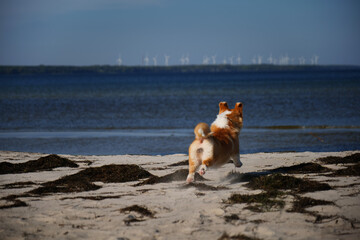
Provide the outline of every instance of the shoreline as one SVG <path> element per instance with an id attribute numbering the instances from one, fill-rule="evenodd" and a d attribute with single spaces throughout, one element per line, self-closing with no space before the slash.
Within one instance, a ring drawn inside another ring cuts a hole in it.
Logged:
<path id="1" fill-rule="evenodd" d="M 241 154 L 242 168 L 235 168 L 233 164 L 227 164 L 217 169 L 210 169 L 204 176 L 207 181 L 198 181 L 194 184 L 185 184 L 187 165 L 187 154 L 177 154 L 156 156 L 142 155 L 57 155 L 70 161 L 53 158 L 70 165 L 58 165 L 61 167 L 32 172 L 0 174 L 0 239 L 28 238 L 33 239 L 76 239 L 80 238 L 95 239 L 204 239 L 229 239 L 236 236 L 245 236 L 252 239 L 357 239 L 360 235 L 360 177 L 358 171 L 360 151 L 346 151 L 344 152 L 286 152 Z M 49 154 L 0 151 L 0 163 L 7 162 L 16 164 L 15 171 L 23 171 L 19 166 L 39 166 L 40 158 L 44 164 Z M 285 186 L 251 185 L 255 182 L 277 178 L 293 185 Z M 128 175 L 130 170 L 117 169 L 118 165 L 131 166 L 137 170 Z M 327 163 L 320 159 L 328 157 Z M 71 182 L 76 183 L 72 189 Z M 135 175 L 140 177 L 134 180 Z"/>
<path id="2" fill-rule="evenodd" d="M 24 66 L 0 65 L 0 75 L 10 76 L 23 75 L 41 75 L 45 74 L 56 75 L 67 75 L 71 74 L 82 75 L 115 75 L 168 74 L 195 74 L 238 73 L 243 73 L 248 74 L 260 72 L 265 73 L 309 72 L 317 74 L 325 71 L 340 72 L 354 71 L 357 72 L 360 70 L 360 66 L 354 65 L 279 65 L 265 64 L 259 65 L 255 64 L 233 65 L 225 64 L 209 65 L 200 65 L 192 65 L 184 66 L 180 65 L 164 66 L 127 66 L 105 65 L 81 66 L 52 65 Z"/>

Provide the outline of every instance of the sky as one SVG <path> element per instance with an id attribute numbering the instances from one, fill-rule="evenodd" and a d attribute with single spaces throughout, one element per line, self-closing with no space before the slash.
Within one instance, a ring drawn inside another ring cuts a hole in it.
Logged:
<path id="1" fill-rule="evenodd" d="M 360 1 L 355 0 L 197 0 L 17 0 L 0 0 L 0 65 L 75 65 L 79 66 L 90 65 L 156 65 L 207 64 L 219 63 L 235 64 L 268 63 L 285 64 L 316 63 L 324 65 L 334 64 L 345 65 L 360 65 Z"/>

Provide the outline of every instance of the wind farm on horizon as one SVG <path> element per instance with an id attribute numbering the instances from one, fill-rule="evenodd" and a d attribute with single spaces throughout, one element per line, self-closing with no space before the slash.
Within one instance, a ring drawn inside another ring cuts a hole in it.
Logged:
<path id="1" fill-rule="evenodd" d="M 248 61 L 244 61 L 240 55 L 234 56 L 223 57 L 219 57 L 215 54 L 216 55 L 203 55 L 202 61 L 190 62 L 190 54 L 184 54 L 179 57 L 170 58 L 172 56 L 165 54 L 161 57 L 158 55 L 150 56 L 147 54 L 141 57 L 141 65 L 135 65 L 140 66 L 175 66 L 198 65 L 284 65 L 319 65 L 319 56 L 315 54 L 308 58 L 301 56 L 296 58 L 294 57 L 289 57 L 288 54 L 282 55 L 276 57 L 271 54 L 266 58 L 261 55 L 255 55 Z M 118 66 L 126 66 L 121 55 L 120 54 L 116 61 Z"/>

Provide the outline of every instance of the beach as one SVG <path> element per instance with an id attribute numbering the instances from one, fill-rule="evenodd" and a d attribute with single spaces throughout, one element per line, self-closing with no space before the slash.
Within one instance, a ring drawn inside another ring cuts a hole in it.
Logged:
<path id="1" fill-rule="evenodd" d="M 0 50 L 0 240 L 63 240 L 204 240 L 360 240 L 360 27 L 360 1 L 289 1 L 285 2 L 255 1 L 172 1 L 119 0 L 90 1 L 19 0 L 0 2 Z"/>
<path id="2" fill-rule="evenodd" d="M 236 168 L 230 163 L 218 169 L 210 169 L 201 179 L 200 175 L 195 177 L 196 183 L 185 184 L 187 169 L 187 155 L 181 154 L 151 156 L 147 155 L 113 155 L 109 156 L 63 155 L 54 155 L 35 153 L 0 151 L 1 172 L 0 177 L 0 239 L 7 239 L 360 239 L 360 200 L 359 151 L 331 152 L 285 152 L 241 154 L 242 168 Z"/>

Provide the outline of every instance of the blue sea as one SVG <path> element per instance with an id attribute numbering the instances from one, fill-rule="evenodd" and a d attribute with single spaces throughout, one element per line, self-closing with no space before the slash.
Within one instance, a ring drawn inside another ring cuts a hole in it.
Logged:
<path id="1" fill-rule="evenodd" d="M 163 73 L 159 72 L 150 74 L 31 74 L 27 75 L 15 74 L 0 74 L 0 150 L 35 152 L 63 154 L 100 155 L 131 154 L 162 155 L 180 153 L 187 153 L 188 147 L 194 138 L 193 129 L 198 122 L 212 123 L 217 116 L 219 101 L 227 101 L 231 108 L 238 102 L 244 102 L 244 126 L 240 135 L 240 153 L 292 151 L 331 151 L 360 150 L 360 68 L 340 70 L 329 67 L 319 71 L 308 70 L 298 71 L 262 71 L 203 73 Z"/>

